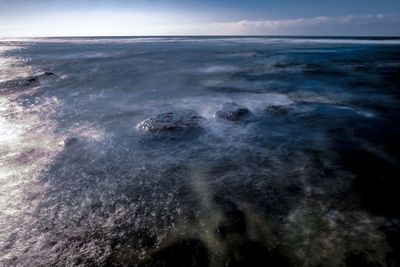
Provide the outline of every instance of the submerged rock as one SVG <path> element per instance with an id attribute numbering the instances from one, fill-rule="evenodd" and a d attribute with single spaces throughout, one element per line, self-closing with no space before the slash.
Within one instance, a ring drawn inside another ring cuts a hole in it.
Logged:
<path id="1" fill-rule="evenodd" d="M 216 203 L 220 206 L 223 212 L 224 218 L 218 225 L 217 230 L 218 237 L 222 239 L 226 239 L 235 235 L 246 235 L 246 220 L 245 216 L 243 212 L 239 210 L 235 203 L 229 200 L 222 198 L 224 197 L 216 196 L 215 199 Z"/>
<path id="2" fill-rule="evenodd" d="M 23 87 L 34 85 L 38 82 L 38 78 L 33 76 L 26 78 L 22 78 L 8 81 L 0 83 L 0 88 L 5 89 L 10 89 L 14 88 Z"/>
<path id="3" fill-rule="evenodd" d="M 216 112 L 214 116 L 215 117 L 228 120 L 231 121 L 236 121 L 241 120 L 245 118 L 251 114 L 249 110 L 245 107 L 239 105 L 233 102 L 229 102 L 222 105 Z"/>
<path id="4" fill-rule="evenodd" d="M 47 76 L 51 76 L 55 75 L 54 73 L 50 72 L 46 72 L 44 73 L 39 75 L 31 76 L 24 78 L 18 78 L 16 79 L 3 82 L 0 83 L 0 89 L 4 89 L 2 90 L 5 91 L 9 89 L 14 89 L 24 87 L 28 87 L 37 85 L 40 81 L 41 79 L 45 79 Z"/>
<path id="5" fill-rule="evenodd" d="M 207 248 L 201 241 L 194 239 L 190 239 L 186 240 L 181 240 L 163 249 L 156 252 L 148 259 L 138 266 L 145 267 L 155 266 L 170 267 L 168 266 L 175 267 L 181 266 L 194 267 L 206 267 L 210 265 L 210 256 Z"/>
<path id="6" fill-rule="evenodd" d="M 77 143 L 78 141 L 78 139 L 74 137 L 70 138 L 68 138 L 64 141 L 64 145 L 65 147 L 69 147 Z"/>
<path id="7" fill-rule="evenodd" d="M 224 266 L 231 267 L 251 266 L 254 267 L 277 266 L 281 267 L 287 266 L 291 266 L 288 260 L 280 251 L 276 250 L 270 250 L 261 242 L 246 240 L 242 240 L 233 246 L 232 245 L 228 251 L 228 260 Z"/>
<path id="8" fill-rule="evenodd" d="M 284 105 L 271 105 L 266 108 L 266 112 L 272 113 L 275 114 L 287 114 L 289 111 L 289 107 Z"/>
<path id="9" fill-rule="evenodd" d="M 194 129 L 199 127 L 199 124 L 202 117 L 198 115 L 195 111 L 191 110 L 183 110 L 181 111 L 177 111 L 160 114 L 152 118 L 147 119 L 139 123 L 136 127 L 140 130 L 148 131 L 152 132 L 169 131 L 178 131 Z"/>

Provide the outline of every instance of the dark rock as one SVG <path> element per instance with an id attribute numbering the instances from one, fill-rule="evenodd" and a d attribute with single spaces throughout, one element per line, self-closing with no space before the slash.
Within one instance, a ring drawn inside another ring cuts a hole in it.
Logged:
<path id="1" fill-rule="evenodd" d="M 341 158 L 341 166 L 355 175 L 354 186 L 355 193 L 360 196 L 363 204 L 370 212 L 377 215 L 394 216 L 398 216 L 400 213 L 400 208 L 398 204 L 400 201 L 400 196 L 397 189 L 400 187 L 400 180 L 398 179 L 400 172 L 400 167 L 386 160 L 371 152 L 359 147 L 355 144 L 350 143 L 343 139 L 337 146 L 337 150 Z"/>
<path id="2" fill-rule="evenodd" d="M 39 81 L 39 76 L 29 76 L 31 77 L 20 79 L 18 79 L 11 81 L 7 84 L 9 88 L 13 88 L 29 86 L 36 85 Z"/>
<path id="3" fill-rule="evenodd" d="M 235 203 L 234 203 L 229 200 L 218 197 L 216 197 L 215 200 L 217 204 L 221 207 L 224 215 L 224 219 L 220 222 L 217 228 L 217 233 L 221 239 L 225 239 L 230 237 L 235 234 L 238 235 L 244 235 L 246 232 L 246 223 L 245 216 L 243 212 L 239 210 Z"/>
<path id="4" fill-rule="evenodd" d="M 289 110 L 288 106 L 282 105 L 271 105 L 267 107 L 266 111 L 274 114 L 286 114 L 290 111 Z"/>
<path id="5" fill-rule="evenodd" d="M 152 118 L 147 119 L 141 122 L 137 125 L 137 129 L 147 131 L 153 132 L 168 131 L 180 131 L 194 129 L 199 127 L 200 120 L 203 119 L 195 111 L 191 110 L 181 110 L 183 111 L 167 112 L 169 113 L 160 114 Z"/>
<path id="6" fill-rule="evenodd" d="M 72 138 L 68 138 L 64 141 L 64 145 L 65 147 L 69 147 L 77 143 L 78 141 L 78 139 L 74 137 Z"/>
<path id="7" fill-rule="evenodd" d="M 55 75 L 54 73 L 50 72 L 46 72 L 44 73 L 39 75 L 31 76 L 24 78 L 19 78 L 0 83 L 0 89 L 2 89 L 2 93 L 8 93 L 9 90 L 12 90 L 9 92 L 14 92 L 15 89 L 23 89 L 24 87 L 28 87 L 36 85 L 40 82 L 41 79 L 45 79 L 47 76 L 51 76 Z"/>
<path id="8" fill-rule="evenodd" d="M 144 267 L 147 266 L 158 266 L 169 267 L 167 266 L 176 267 L 194 267 L 198 266 L 201 267 L 205 267 L 209 266 L 209 255 L 208 251 L 206 247 L 203 243 L 198 240 L 181 240 L 176 243 L 172 245 L 153 254 L 150 259 L 147 260 L 138 266 Z"/>
<path id="9" fill-rule="evenodd" d="M 347 266 L 362 267 L 369 267 L 382 266 L 374 262 L 370 262 L 368 259 L 367 255 L 366 255 L 363 253 L 349 253 L 346 255 L 345 262 Z"/>
<path id="10" fill-rule="evenodd" d="M 241 120 L 245 118 L 251 114 L 249 110 L 248 109 L 237 104 L 232 102 L 228 103 L 226 103 L 221 106 L 216 112 L 214 116 L 215 117 L 225 119 L 231 121 L 237 121 Z"/>
<path id="11" fill-rule="evenodd" d="M 391 252 L 388 253 L 387 257 L 388 261 L 392 262 L 391 266 L 400 266 L 400 221 L 397 217 L 386 222 L 384 226 L 382 227 L 381 228 L 385 234 L 388 245 L 391 247 Z"/>
<path id="12" fill-rule="evenodd" d="M 220 237 L 223 239 L 227 238 L 234 234 L 242 235 L 245 234 L 246 230 L 246 225 L 245 218 L 243 212 L 242 212 L 238 210 L 234 210 L 224 215 L 226 216 L 225 220 L 220 223 L 218 227 L 218 232 Z"/>
<path id="13" fill-rule="evenodd" d="M 261 242 L 251 241 L 245 241 L 241 244 L 239 244 L 228 253 L 230 254 L 229 261 L 224 265 L 230 267 L 245 267 L 250 266 L 254 267 L 275 266 L 289 266 L 288 260 L 282 255 L 278 252 L 268 250 Z"/>

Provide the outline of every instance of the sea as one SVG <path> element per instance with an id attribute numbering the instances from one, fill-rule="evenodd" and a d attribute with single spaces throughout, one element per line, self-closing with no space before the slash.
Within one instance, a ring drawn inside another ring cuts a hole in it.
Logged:
<path id="1" fill-rule="evenodd" d="M 211 266 L 400 266 L 400 37 L 287 37 L 237 36 L 191 37 L 156 37 L 4 38 L 0 39 L 0 266 Z"/>

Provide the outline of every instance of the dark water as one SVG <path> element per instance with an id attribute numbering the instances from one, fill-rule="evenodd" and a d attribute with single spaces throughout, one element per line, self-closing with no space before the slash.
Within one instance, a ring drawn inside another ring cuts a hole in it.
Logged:
<path id="1" fill-rule="evenodd" d="M 0 40 L 0 266 L 20 266 L 400 266 L 400 161 L 400 38 L 195 38 L 85 38 Z M 234 102 L 246 112 L 231 120 L 214 116 L 221 104 Z"/>

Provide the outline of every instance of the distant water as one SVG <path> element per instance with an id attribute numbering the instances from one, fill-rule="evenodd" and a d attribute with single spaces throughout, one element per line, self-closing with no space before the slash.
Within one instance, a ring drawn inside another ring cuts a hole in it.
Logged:
<path id="1" fill-rule="evenodd" d="M 232 37 L 126 37 L 122 38 L 49 38 L 0 40 L 0 266 L 400 266 L 400 38 Z M 227 120 L 214 115 L 221 105 L 232 102 L 248 111 L 244 119 Z M 192 117 L 178 117 L 189 112 Z M 197 124 L 191 128 L 193 117 Z"/>

